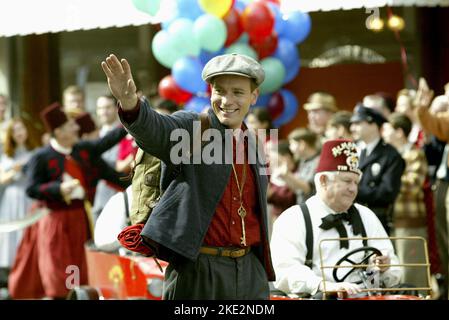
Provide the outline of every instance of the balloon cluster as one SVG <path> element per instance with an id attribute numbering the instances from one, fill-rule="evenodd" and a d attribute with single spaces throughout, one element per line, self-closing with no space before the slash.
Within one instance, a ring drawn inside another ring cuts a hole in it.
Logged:
<path id="1" fill-rule="evenodd" d="M 212 58 L 223 53 L 238 53 L 247 55 L 259 60 L 265 71 L 265 80 L 260 88 L 260 95 L 257 107 L 266 107 L 272 116 L 274 125 L 278 127 L 292 120 L 297 113 L 298 101 L 292 92 L 281 87 L 296 78 L 300 68 L 300 60 L 297 45 L 306 39 L 311 29 L 311 22 L 309 14 L 298 11 L 281 14 L 279 0 L 175 0 L 177 11 L 161 23 L 162 27 L 155 35 L 152 42 L 152 51 L 157 61 L 166 67 L 171 69 L 172 73 L 161 80 L 157 89 L 161 96 L 184 106 L 185 109 L 200 112 L 209 105 L 208 87 L 201 77 L 203 66 Z M 155 15 L 162 0 L 132 0 L 137 9 Z"/>

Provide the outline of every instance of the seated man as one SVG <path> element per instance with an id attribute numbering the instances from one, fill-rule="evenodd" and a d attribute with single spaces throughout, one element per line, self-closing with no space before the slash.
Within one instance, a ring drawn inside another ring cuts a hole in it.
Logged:
<path id="1" fill-rule="evenodd" d="M 325 285 L 323 279 L 320 255 L 322 255 L 322 264 L 326 266 L 333 266 L 344 256 L 352 250 L 366 246 L 377 248 L 383 254 L 375 256 L 363 264 L 371 263 L 378 264 L 380 286 L 391 287 L 399 284 L 403 271 L 399 268 L 382 266 L 386 264 L 399 264 L 390 240 L 353 240 L 327 241 L 320 244 L 321 240 L 328 239 L 362 237 L 376 238 L 388 236 L 376 215 L 368 208 L 354 203 L 357 193 L 361 173 L 358 167 L 358 158 L 355 145 L 351 140 L 328 140 L 323 146 L 315 176 L 316 194 L 307 200 L 304 204 L 293 206 L 280 215 L 274 224 L 271 242 L 273 264 L 276 274 L 275 287 L 289 295 L 302 294 L 314 295 L 323 291 L 339 292 L 339 297 L 346 293 L 350 295 L 360 293 L 363 286 L 353 283 L 361 280 L 360 269 L 356 269 L 342 282 L 336 282 L 333 276 L 333 268 L 324 269 Z M 336 276 L 341 280 L 351 268 L 339 268 Z M 349 259 L 358 263 L 364 259 L 364 253 L 360 252 Z M 345 212 L 346 216 L 338 215 Z"/>

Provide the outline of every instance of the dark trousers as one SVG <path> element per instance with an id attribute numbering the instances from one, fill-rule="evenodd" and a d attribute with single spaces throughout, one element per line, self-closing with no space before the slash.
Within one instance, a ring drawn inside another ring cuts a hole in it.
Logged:
<path id="1" fill-rule="evenodd" d="M 261 263 L 254 253 L 251 252 L 244 256 L 239 258 L 220 257 L 211 255 L 201 254 L 195 262 L 188 260 L 179 261 L 169 264 L 165 272 L 163 295 L 163 300 L 244 300 L 248 299 L 257 300 L 269 298 L 269 287 L 267 277 L 264 269 Z"/>

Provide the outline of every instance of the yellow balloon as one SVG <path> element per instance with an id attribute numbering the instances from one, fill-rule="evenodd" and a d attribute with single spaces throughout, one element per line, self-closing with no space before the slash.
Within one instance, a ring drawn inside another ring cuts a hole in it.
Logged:
<path id="1" fill-rule="evenodd" d="M 199 4 L 202 9 L 207 13 L 218 17 L 221 18 L 227 14 L 232 6 L 233 2 L 233 0 L 199 0 Z"/>

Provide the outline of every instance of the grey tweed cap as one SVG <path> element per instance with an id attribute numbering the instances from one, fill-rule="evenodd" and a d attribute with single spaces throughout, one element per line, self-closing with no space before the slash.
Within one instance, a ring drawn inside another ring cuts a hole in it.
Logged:
<path id="1" fill-rule="evenodd" d="M 264 81 L 265 73 L 260 63 L 248 56 L 240 54 L 233 53 L 231 54 L 227 54 L 214 57 L 204 66 L 202 73 L 202 79 L 209 83 L 213 77 L 226 74 L 233 75 L 239 75 L 253 79 L 256 85 L 259 86 Z"/>

